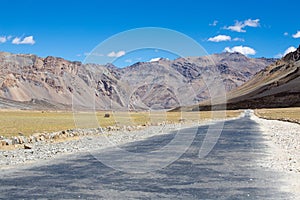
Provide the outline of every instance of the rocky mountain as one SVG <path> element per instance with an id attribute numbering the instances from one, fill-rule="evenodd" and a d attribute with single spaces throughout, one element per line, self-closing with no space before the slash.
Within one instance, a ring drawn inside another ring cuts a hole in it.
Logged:
<path id="1" fill-rule="evenodd" d="M 247 81 L 256 73 L 276 60 L 273 59 L 257 58 L 259 59 L 248 58 L 241 54 L 237 53 L 224 53 L 201 57 L 195 57 L 179 58 L 175 60 L 171 60 L 161 59 L 155 62 L 140 62 L 124 68 L 118 68 L 111 64 L 104 65 L 90 64 L 83 64 L 79 62 L 73 62 L 51 56 L 44 58 L 29 54 L 13 54 L 0 51 L 0 108 L 47 109 L 67 109 L 72 107 L 78 109 L 103 109 L 107 110 L 128 109 L 166 109 L 178 106 L 194 104 L 209 98 L 209 94 L 205 77 L 211 77 L 211 81 L 217 72 L 223 83 L 227 92 L 241 85 Z"/>
<path id="2" fill-rule="evenodd" d="M 288 54 L 281 59 L 275 62 L 259 72 L 250 80 L 241 86 L 232 91 L 228 93 L 227 106 L 228 109 L 267 108 L 289 107 L 293 107 L 300 106 L 300 45 L 297 50 Z M 208 110 L 211 106 L 208 101 L 207 101 L 200 104 L 200 106 L 189 107 L 190 110 L 198 110 L 196 109 L 204 110 Z"/>

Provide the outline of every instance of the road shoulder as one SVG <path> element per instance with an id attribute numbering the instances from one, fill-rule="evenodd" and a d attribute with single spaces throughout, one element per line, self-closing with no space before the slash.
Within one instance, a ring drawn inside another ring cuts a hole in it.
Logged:
<path id="1" fill-rule="evenodd" d="M 284 174 L 284 180 L 287 184 L 282 187 L 283 190 L 294 194 L 299 197 L 300 195 L 300 131 L 300 125 L 293 123 L 289 122 L 285 122 L 277 120 L 269 120 L 260 118 L 252 114 L 251 119 L 258 123 L 267 147 L 268 154 L 267 158 L 257 164 L 269 170 L 273 170 L 278 172 Z"/>

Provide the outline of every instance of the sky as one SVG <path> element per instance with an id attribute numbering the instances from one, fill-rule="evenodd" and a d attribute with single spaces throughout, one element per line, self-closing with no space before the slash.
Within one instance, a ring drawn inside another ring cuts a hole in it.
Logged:
<path id="1" fill-rule="evenodd" d="M 0 17 L 0 51 L 15 53 L 35 54 L 42 57 L 55 56 L 74 61 L 84 61 L 98 45 L 117 34 L 133 29 L 147 27 L 158 27 L 173 30 L 189 37 L 203 47 L 208 54 L 219 53 L 226 51 L 231 52 L 237 51 L 249 57 L 280 57 L 298 47 L 300 43 L 300 29 L 299 10 L 300 2 L 295 0 L 279 1 L 229 1 L 212 1 L 172 0 L 132 1 L 128 0 L 124 1 L 98 1 L 73 1 L 53 0 L 49 1 L 31 0 L 24 1 L 2 0 L 0 4 L 1 8 Z M 173 53 L 155 49 L 135 52 L 126 52 L 121 46 L 115 45 L 115 49 L 108 52 L 98 52 L 100 57 L 115 58 L 115 63 L 120 67 L 143 61 L 154 61 L 161 57 L 172 59 L 177 58 Z"/>

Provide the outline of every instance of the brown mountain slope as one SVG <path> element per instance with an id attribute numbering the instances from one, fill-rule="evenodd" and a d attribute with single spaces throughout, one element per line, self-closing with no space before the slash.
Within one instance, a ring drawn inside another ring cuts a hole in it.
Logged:
<path id="1" fill-rule="evenodd" d="M 51 56 L 44 58 L 28 54 L 15 54 L 0 52 L 0 98 L 0 107 L 14 107 L 14 101 L 17 108 L 21 105 L 26 108 L 30 109 L 38 107 L 54 109 L 67 108 L 71 108 L 72 104 L 77 108 L 85 108 L 94 109 L 94 103 L 96 109 L 114 110 L 123 109 L 165 109 L 175 107 L 181 105 L 191 105 L 206 99 L 210 96 L 209 95 L 203 78 L 204 74 L 212 74 L 216 71 L 220 71 L 220 77 L 224 83 L 227 92 L 241 85 L 251 78 L 254 74 L 273 62 L 275 60 L 262 58 L 256 59 L 252 58 L 248 58 L 241 54 L 237 53 L 225 53 L 202 57 L 195 57 L 181 58 L 174 60 L 161 59 L 155 62 L 141 62 L 122 69 L 117 68 L 111 64 L 106 65 L 88 64 L 83 64 L 79 62 L 73 62 Z"/>
<path id="2" fill-rule="evenodd" d="M 0 53 L 0 97 L 17 102 L 22 102 L 28 105 L 28 110 L 36 105 L 29 102 L 38 102 L 39 107 L 50 108 L 59 108 L 63 105 L 70 108 L 72 104 L 73 99 L 78 107 L 89 107 L 93 104 L 95 99 L 95 106 L 100 109 L 105 109 L 105 106 L 113 104 L 117 108 L 123 107 L 122 102 L 116 95 L 117 77 L 116 72 L 107 66 L 95 65 L 91 64 L 83 65 L 79 62 L 71 62 L 61 58 L 51 57 L 41 58 L 34 55 L 18 54 L 4 53 Z M 117 92 L 122 91 L 122 85 L 120 85 Z"/>
<path id="3" fill-rule="evenodd" d="M 257 74 L 249 81 L 234 91 L 229 93 L 228 106 L 230 108 L 266 108 L 300 106 L 300 63 L 299 59 L 300 51 L 300 47 L 294 52 L 290 53 L 280 60 L 273 64 L 268 67 Z"/>
<path id="4" fill-rule="evenodd" d="M 288 54 L 280 60 L 277 61 L 258 73 L 250 80 L 241 86 L 232 91 L 228 93 L 227 98 L 227 109 L 236 109 L 259 108 L 270 108 L 287 107 L 300 106 L 300 45 L 297 50 Z M 212 108 L 208 100 L 197 106 L 192 106 L 187 109 L 194 110 L 208 110 Z"/>

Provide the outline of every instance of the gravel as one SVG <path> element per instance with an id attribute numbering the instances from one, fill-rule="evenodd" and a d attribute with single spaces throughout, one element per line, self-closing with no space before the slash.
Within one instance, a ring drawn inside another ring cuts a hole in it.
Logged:
<path id="1" fill-rule="evenodd" d="M 277 120 L 268 120 L 259 118 L 253 114 L 252 114 L 251 118 L 256 121 L 259 125 L 267 146 L 268 156 L 267 158 L 259 161 L 258 164 L 268 170 L 273 170 L 284 174 L 285 180 L 283 180 L 287 182 L 287 186 L 283 186 L 283 190 L 297 194 L 298 198 L 300 195 L 300 125 L 295 123 L 279 121 Z"/>

